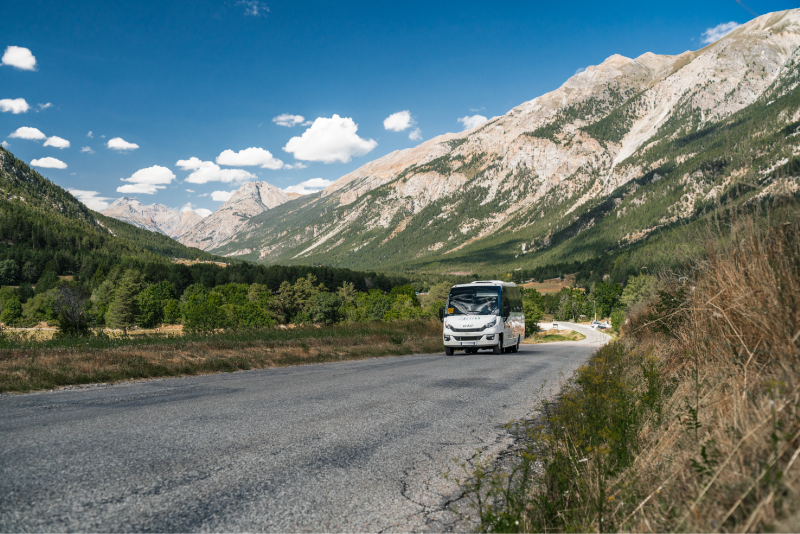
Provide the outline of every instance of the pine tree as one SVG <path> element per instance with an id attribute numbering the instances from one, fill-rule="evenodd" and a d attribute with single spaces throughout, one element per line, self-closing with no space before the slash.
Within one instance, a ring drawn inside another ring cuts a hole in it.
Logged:
<path id="1" fill-rule="evenodd" d="M 127 329 L 134 326 L 137 313 L 137 297 L 139 290 L 139 273 L 135 271 L 128 271 L 120 280 L 116 289 L 114 298 L 105 316 L 106 324 L 112 328 L 122 329 L 124 334 L 127 335 Z"/>

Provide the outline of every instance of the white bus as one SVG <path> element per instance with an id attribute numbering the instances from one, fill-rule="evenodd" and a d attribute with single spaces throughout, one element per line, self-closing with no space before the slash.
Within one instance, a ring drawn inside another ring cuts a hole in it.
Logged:
<path id="1" fill-rule="evenodd" d="M 505 352 L 517 352 L 525 334 L 525 321 L 521 294 L 516 284 L 494 280 L 455 285 L 451 288 L 445 308 L 440 309 L 440 318 L 444 321 L 443 339 L 446 355 L 452 355 L 457 350 L 463 350 L 467 353 L 474 353 L 481 349 L 491 349 L 494 354 Z"/>

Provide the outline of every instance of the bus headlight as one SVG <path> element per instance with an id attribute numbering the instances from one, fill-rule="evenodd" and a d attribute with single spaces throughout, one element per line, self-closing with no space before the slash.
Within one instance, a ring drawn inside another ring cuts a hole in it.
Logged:
<path id="1" fill-rule="evenodd" d="M 490 322 L 485 324 L 483 327 L 484 330 L 490 328 L 494 327 L 497 323 L 497 317 Z"/>

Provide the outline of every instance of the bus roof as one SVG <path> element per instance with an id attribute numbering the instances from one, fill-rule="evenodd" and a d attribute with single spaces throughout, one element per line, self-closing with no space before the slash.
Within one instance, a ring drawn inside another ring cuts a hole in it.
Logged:
<path id="1" fill-rule="evenodd" d="M 485 280 L 483 281 L 474 281 L 468 284 L 457 284 L 451 287 L 469 287 L 478 285 L 483 286 L 497 286 L 512 287 L 516 287 L 516 284 L 512 282 L 506 282 L 499 280 Z"/>

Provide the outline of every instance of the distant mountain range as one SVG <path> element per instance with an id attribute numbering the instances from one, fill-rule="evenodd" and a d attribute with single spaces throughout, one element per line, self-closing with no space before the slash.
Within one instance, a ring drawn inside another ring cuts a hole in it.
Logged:
<path id="1" fill-rule="evenodd" d="M 480 126 L 461 133 L 442 135 L 409 149 L 393 152 L 345 175 L 323 191 L 288 202 L 289 198 L 267 184 L 249 186 L 235 202 L 248 205 L 240 211 L 230 203 L 177 237 L 183 242 L 220 254 L 273 263 L 318 263 L 355 268 L 411 268 L 495 265 L 510 269 L 551 262 L 579 260 L 627 248 L 712 212 L 776 198 L 796 198 L 800 189 L 798 166 L 800 149 L 800 9 L 762 15 L 703 49 L 674 56 L 646 53 L 634 59 L 616 55 L 571 77 L 560 88 L 518 106 Z"/>
<path id="2" fill-rule="evenodd" d="M 249 182 L 244 184 L 215 212 L 206 218 L 196 211 L 179 211 L 160 204 L 144 205 L 136 198 L 122 197 L 114 202 L 101 212 L 102 214 L 128 223 L 143 229 L 164 234 L 188 246 L 203 249 L 217 248 L 226 242 L 253 216 L 299 197 L 298 193 L 287 193 L 265 182 Z"/>

